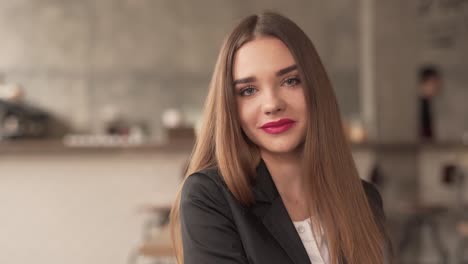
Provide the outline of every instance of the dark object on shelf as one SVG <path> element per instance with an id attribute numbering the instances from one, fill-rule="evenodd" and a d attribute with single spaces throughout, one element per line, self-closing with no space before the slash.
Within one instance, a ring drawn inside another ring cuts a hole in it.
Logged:
<path id="1" fill-rule="evenodd" d="M 167 132 L 167 136 L 168 140 L 172 142 L 173 141 L 188 140 L 190 141 L 195 139 L 195 131 L 193 127 L 188 126 L 186 127 L 166 128 Z"/>
<path id="2" fill-rule="evenodd" d="M 442 168 L 441 177 L 441 182 L 447 187 L 455 188 L 456 200 L 454 205 L 462 208 L 464 203 L 465 180 L 465 176 L 462 168 L 458 165 L 450 163 L 446 163 Z"/>
<path id="3" fill-rule="evenodd" d="M 422 140 L 427 141 L 432 141 L 435 137 L 434 132 L 433 112 L 432 103 L 435 96 L 440 93 L 440 91 L 443 87 L 443 77 L 440 71 L 438 66 L 429 64 L 422 67 L 419 72 L 419 94 L 420 92 L 419 101 L 419 133 Z"/>
<path id="4" fill-rule="evenodd" d="M 456 166 L 452 164 L 448 164 L 443 167 L 442 178 L 442 182 L 447 185 L 453 183 L 455 180 L 456 170 Z"/>
<path id="5" fill-rule="evenodd" d="M 432 103 L 430 98 L 426 98 L 422 97 L 420 99 L 420 135 L 423 140 L 431 140 L 434 138 L 433 125 L 433 118 L 432 107 L 431 105 Z"/>
<path id="6" fill-rule="evenodd" d="M 48 113 L 37 108 L 25 104 L 6 101 L 0 99 L 0 139 L 32 138 L 39 138 L 47 136 L 50 127 L 51 119 Z"/>
<path id="7" fill-rule="evenodd" d="M 459 184 L 464 182 L 464 174 L 462 173 L 462 169 L 458 166 L 454 164 L 447 164 L 443 166 L 442 177 L 442 182 L 447 185 L 454 185 Z"/>
<path id="8" fill-rule="evenodd" d="M 130 125 L 126 122 L 122 120 L 117 120 L 119 121 L 115 121 L 108 124 L 106 128 L 106 133 L 109 135 L 129 135 L 130 131 Z"/>

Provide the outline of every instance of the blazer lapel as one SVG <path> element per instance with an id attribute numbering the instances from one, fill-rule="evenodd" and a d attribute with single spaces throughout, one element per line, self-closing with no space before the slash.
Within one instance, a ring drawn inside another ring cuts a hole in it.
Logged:
<path id="1" fill-rule="evenodd" d="M 256 203 L 250 209 L 255 216 L 260 219 L 269 232 L 271 233 L 295 264 L 311 263 L 307 253 L 287 211 L 263 159 L 262 158 L 256 168 L 256 172 L 255 183 L 253 187 Z M 368 199 L 372 200 L 371 205 L 372 209 L 377 216 L 378 221 L 382 224 L 385 221 L 382 209 L 375 194 L 370 190 L 369 183 L 362 181 Z M 339 263 L 347 264 L 347 261 L 342 257 Z"/>
<path id="2" fill-rule="evenodd" d="M 253 206 L 252 211 L 262 222 L 267 229 L 278 242 L 295 264 L 309 264 L 311 263 L 306 250 L 287 211 L 268 170 L 262 158 L 257 168 L 257 173 L 253 190 L 256 198 L 256 202 Z"/>

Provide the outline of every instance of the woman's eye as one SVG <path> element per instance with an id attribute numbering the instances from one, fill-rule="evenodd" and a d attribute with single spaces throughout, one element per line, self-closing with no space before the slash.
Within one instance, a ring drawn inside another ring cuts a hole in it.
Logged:
<path id="1" fill-rule="evenodd" d="M 300 82 L 299 78 L 295 77 L 291 77 L 293 78 L 289 78 L 284 81 L 284 85 L 285 84 L 288 86 L 294 86 L 300 83 Z"/>
<path id="2" fill-rule="evenodd" d="M 253 94 L 255 90 L 256 89 L 252 87 L 248 87 L 248 88 L 241 90 L 239 94 L 242 96 L 248 96 Z"/>

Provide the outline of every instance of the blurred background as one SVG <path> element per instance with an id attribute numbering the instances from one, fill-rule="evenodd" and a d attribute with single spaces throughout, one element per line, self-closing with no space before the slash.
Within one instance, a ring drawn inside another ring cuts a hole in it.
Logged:
<path id="1" fill-rule="evenodd" d="M 185 1 L 177 0 L 1 0 L 0 5 L 0 207 L 0 263 L 74 264 L 129 263 L 173 263 L 167 230 L 168 211 L 184 171 L 195 138 L 210 77 L 223 38 L 242 17 L 267 9 L 277 11 L 293 19 L 314 42 L 334 85 L 344 120 L 344 124 L 361 177 L 376 184 L 382 194 L 393 246 L 399 263 L 468 263 L 468 203 L 466 177 L 468 166 L 468 0 L 415 0 L 411 1 L 339 0 L 254 1 L 214 0 Z"/>

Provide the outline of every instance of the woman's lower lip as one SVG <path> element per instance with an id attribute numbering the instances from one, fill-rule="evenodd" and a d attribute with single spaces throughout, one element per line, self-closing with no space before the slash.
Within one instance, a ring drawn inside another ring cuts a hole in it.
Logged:
<path id="1" fill-rule="evenodd" d="M 286 131 L 292 127 L 295 123 L 296 122 L 290 122 L 292 123 L 287 123 L 280 126 L 278 126 L 262 128 L 266 133 L 273 134 L 278 134 Z"/>

